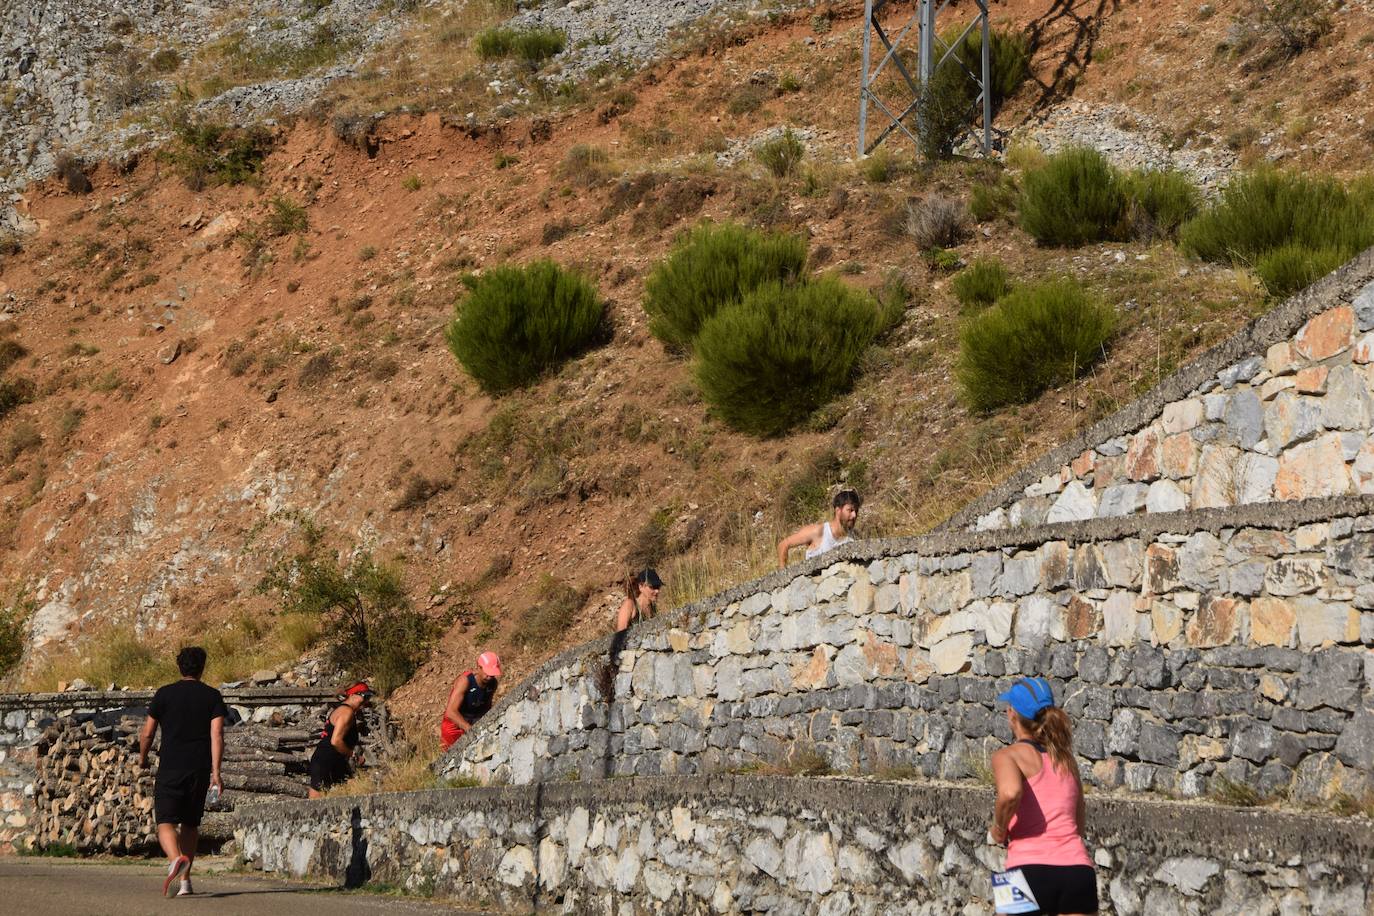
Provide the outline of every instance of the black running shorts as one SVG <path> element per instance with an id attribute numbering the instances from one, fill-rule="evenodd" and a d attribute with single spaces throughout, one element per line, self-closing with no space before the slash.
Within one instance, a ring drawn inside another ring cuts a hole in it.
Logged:
<path id="1" fill-rule="evenodd" d="M 349 779 L 352 773 L 348 759 L 330 747 L 317 749 L 310 760 L 308 769 L 310 787 L 318 791 L 324 791 Z"/>
<path id="2" fill-rule="evenodd" d="M 1037 913 L 1046 916 L 1059 916 L 1063 914 L 1096 914 L 1099 908 L 1095 869 L 1086 865 L 1058 866 L 1037 864 L 1019 866 L 1040 907 Z"/>
<path id="3" fill-rule="evenodd" d="M 155 781 L 154 798 L 154 808 L 156 823 L 178 824 L 184 826 L 198 826 L 202 819 L 211 775 L 209 770 L 178 771 L 166 772 L 159 770 Z"/>

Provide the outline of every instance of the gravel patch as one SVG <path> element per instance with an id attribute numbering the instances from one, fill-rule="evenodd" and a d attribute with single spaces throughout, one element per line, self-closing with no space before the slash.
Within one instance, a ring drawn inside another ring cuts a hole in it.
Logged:
<path id="1" fill-rule="evenodd" d="M 1176 169 L 1189 175 L 1206 197 L 1214 197 L 1229 180 L 1231 174 L 1237 167 L 1237 156 L 1218 141 L 1209 146 L 1186 146 L 1176 149 L 1170 147 L 1163 131 L 1153 119 L 1126 106 L 1112 104 L 1098 105 L 1071 100 L 1049 111 L 1040 123 L 1024 127 L 1014 133 L 1013 140 L 1028 140 L 1048 153 L 1053 153 L 1069 146 L 1080 145 L 1096 149 L 1115 165 L 1124 169 Z"/>

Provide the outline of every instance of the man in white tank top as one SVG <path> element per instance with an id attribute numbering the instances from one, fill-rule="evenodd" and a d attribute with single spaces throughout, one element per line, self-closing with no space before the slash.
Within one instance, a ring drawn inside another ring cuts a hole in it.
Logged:
<path id="1" fill-rule="evenodd" d="M 778 569 L 786 568 L 788 551 L 797 547 L 806 547 L 805 556 L 808 560 L 853 540 L 851 535 L 862 501 L 855 490 L 847 489 L 837 493 L 832 502 L 833 512 L 830 520 L 802 527 L 778 543 Z"/>

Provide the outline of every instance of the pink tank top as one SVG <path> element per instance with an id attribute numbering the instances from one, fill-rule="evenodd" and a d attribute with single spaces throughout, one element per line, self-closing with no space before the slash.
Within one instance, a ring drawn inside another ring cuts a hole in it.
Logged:
<path id="1" fill-rule="evenodd" d="M 1081 790 L 1071 771 L 1056 771 L 1049 755 L 1041 751 L 1041 772 L 1028 778 L 1016 813 L 1009 824 L 1005 869 L 1034 864 L 1063 866 L 1092 864 L 1080 835 L 1077 819 L 1077 806 Z"/>

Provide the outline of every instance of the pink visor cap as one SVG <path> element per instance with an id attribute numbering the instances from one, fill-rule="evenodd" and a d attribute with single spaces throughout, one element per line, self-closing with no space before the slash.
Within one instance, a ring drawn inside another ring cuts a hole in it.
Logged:
<path id="1" fill-rule="evenodd" d="M 480 654 L 477 660 L 478 666 L 484 674 L 493 677 L 501 677 L 502 673 L 500 664 L 500 660 L 497 654 L 493 652 L 485 652 Z"/>

